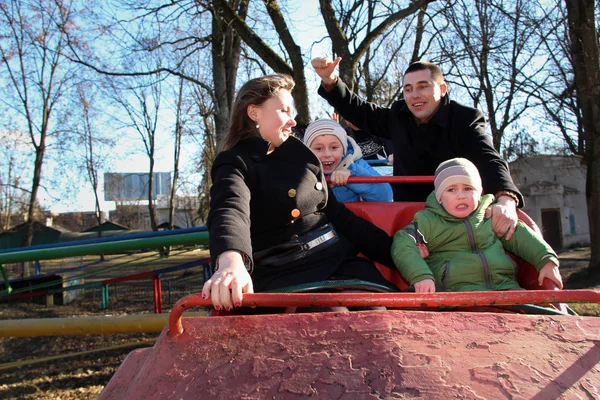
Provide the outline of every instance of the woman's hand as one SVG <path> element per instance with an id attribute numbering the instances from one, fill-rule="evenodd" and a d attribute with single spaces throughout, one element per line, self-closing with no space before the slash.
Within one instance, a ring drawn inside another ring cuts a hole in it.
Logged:
<path id="1" fill-rule="evenodd" d="M 331 174 L 330 179 L 331 187 L 339 186 L 343 186 L 347 184 L 348 180 L 352 173 L 348 170 L 338 170 L 340 171 L 335 171 Z"/>
<path id="2" fill-rule="evenodd" d="M 435 284 L 433 280 L 431 279 L 425 279 L 414 284 L 415 292 L 422 292 L 420 293 L 431 292 L 431 293 L 435 292 Z"/>
<path id="3" fill-rule="evenodd" d="M 552 262 L 549 262 L 540 270 L 538 280 L 539 285 L 541 286 L 544 279 L 547 278 L 554 282 L 560 289 L 563 289 L 563 284 L 561 276 L 559 270 L 558 266 Z"/>
<path id="4" fill-rule="evenodd" d="M 205 282 L 202 291 L 202 299 L 211 298 L 212 303 L 216 310 L 220 310 L 222 307 L 226 310 L 231 310 L 234 306 L 239 307 L 242 303 L 243 293 L 253 293 L 253 284 L 250 275 L 246 269 L 242 256 L 238 251 L 227 251 L 219 255 L 217 263 L 217 269 L 211 278 Z"/>

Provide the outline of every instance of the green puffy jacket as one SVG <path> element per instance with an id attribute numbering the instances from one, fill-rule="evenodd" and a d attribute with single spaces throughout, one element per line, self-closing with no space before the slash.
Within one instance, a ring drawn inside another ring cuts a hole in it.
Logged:
<path id="1" fill-rule="evenodd" d="M 491 220 L 484 217 L 485 211 L 494 200 L 493 195 L 484 195 L 477 209 L 468 218 L 458 218 L 447 213 L 435 198 L 435 193 L 431 193 L 426 200 L 426 209 L 416 213 L 413 222 L 395 234 L 392 249 L 392 257 L 402 276 L 412 285 L 427 278 L 435 280 L 437 291 L 471 291 L 504 290 L 519 287 L 516 277 L 516 263 L 504 252 L 507 250 L 533 265 L 538 271 L 547 263 L 551 261 L 558 265 L 556 254 L 548 244 L 536 233 L 520 221 L 511 240 L 499 239 L 492 230 Z M 422 260 L 416 245 L 421 240 L 426 241 L 430 256 Z"/>

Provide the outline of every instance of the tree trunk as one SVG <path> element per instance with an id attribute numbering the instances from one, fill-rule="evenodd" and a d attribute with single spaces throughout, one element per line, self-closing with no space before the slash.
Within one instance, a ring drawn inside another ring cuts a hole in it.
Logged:
<path id="1" fill-rule="evenodd" d="M 35 155 L 35 160 L 31 192 L 30 196 L 26 226 L 26 233 L 23 242 L 23 246 L 31 246 L 33 238 L 33 230 L 35 219 L 35 213 L 37 202 L 37 194 L 39 189 L 41 178 L 41 173 L 43 165 L 43 160 L 45 152 L 45 144 L 46 134 L 44 129 L 40 137 L 40 142 L 36 148 Z"/>
<path id="2" fill-rule="evenodd" d="M 148 206 L 150 222 L 151 227 L 152 231 L 158 231 L 158 225 L 156 219 L 156 214 L 155 209 L 156 209 L 153 197 L 154 185 L 154 157 L 151 157 L 150 160 L 149 178 L 148 185 Z"/>
<path id="3" fill-rule="evenodd" d="M 289 74 L 294 78 L 295 87 L 292 93 L 298 114 L 296 120 L 298 124 L 308 124 L 310 117 L 308 104 L 308 90 L 304 70 L 304 65 L 301 50 L 292 37 L 276 1 L 272 0 L 263 0 L 266 8 L 291 62 L 291 66 L 263 41 L 256 32 L 245 23 L 246 15 L 241 13 L 240 9 L 236 10 L 225 0 L 216 0 L 214 4 L 221 14 L 224 23 L 229 27 L 233 27 L 240 38 L 275 72 Z"/>
<path id="4" fill-rule="evenodd" d="M 215 112 L 214 116 L 216 136 L 217 137 L 216 146 L 219 148 L 226 131 L 235 94 L 236 81 L 241 51 L 241 39 L 229 24 L 225 23 L 223 17 L 224 10 L 228 4 L 223 0 L 225 4 L 218 1 L 214 2 L 215 9 L 213 14 L 212 25 L 212 39 L 211 43 L 213 67 L 213 76 L 215 99 Z M 243 21 L 246 17 L 248 9 L 248 0 L 241 1 L 236 11 L 239 18 Z"/>
<path id="5" fill-rule="evenodd" d="M 577 99 L 581 110 L 585 145 L 585 157 L 587 165 L 586 196 L 588 209 L 591 245 L 591 259 L 588 271 L 589 276 L 600 277 L 600 271 L 600 72 L 599 49 L 597 31 L 595 24 L 595 0 L 566 0 L 567 14 L 575 83 Z"/>

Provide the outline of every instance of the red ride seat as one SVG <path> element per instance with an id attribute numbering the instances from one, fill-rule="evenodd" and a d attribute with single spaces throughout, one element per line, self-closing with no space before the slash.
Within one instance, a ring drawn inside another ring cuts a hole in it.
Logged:
<path id="1" fill-rule="evenodd" d="M 345 205 L 357 215 L 371 222 L 379 227 L 392 236 L 399 230 L 405 227 L 408 223 L 412 221 L 416 212 L 425 208 L 425 202 L 346 202 Z M 551 290 L 558 288 L 552 281 L 545 279 L 542 286 L 537 283 L 538 273 L 533 266 L 513 254 L 506 252 L 517 264 L 517 275 L 520 286 L 526 289 L 540 289 Z M 377 263 L 375 264 L 385 278 L 402 290 L 408 289 L 408 284 L 397 270 L 393 270 Z M 518 210 L 519 219 L 541 235 L 540 231 L 536 224 L 527 214 L 520 210 Z"/>

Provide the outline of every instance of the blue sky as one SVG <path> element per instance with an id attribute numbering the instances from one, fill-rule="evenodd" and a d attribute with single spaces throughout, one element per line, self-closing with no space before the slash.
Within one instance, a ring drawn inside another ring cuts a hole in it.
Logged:
<path id="1" fill-rule="evenodd" d="M 320 82 L 310 64 L 310 59 L 317 56 L 330 55 L 330 44 L 328 40 L 314 43 L 326 35 L 317 0 L 304 0 L 301 5 L 296 5 L 297 9 L 289 10 L 292 16 L 288 23 L 305 56 L 307 78 L 310 92 L 315 94 L 310 97 L 312 118 L 324 117 L 329 110 L 327 103 L 320 98 L 316 92 Z M 139 134 L 135 132 L 124 132 L 120 136 L 119 141 L 113 150 L 112 161 L 106 171 L 101 171 L 101 176 L 105 172 L 148 172 L 149 164 L 147 155 L 141 151 Z M 81 190 L 70 194 L 70 198 L 61 195 L 60 188 L 49 196 L 44 191 L 40 191 L 40 200 L 42 204 L 49 206 L 52 212 L 57 213 L 75 211 L 94 211 L 94 199 L 93 192 L 88 182 L 82 182 Z M 172 112 L 166 111 L 161 118 L 164 126 L 159 135 L 159 140 L 155 162 L 155 172 L 167 172 L 172 171 L 173 161 L 173 142 L 171 130 L 173 118 Z M 181 162 L 181 168 L 184 174 L 193 180 L 199 181 L 199 177 L 192 176 L 197 157 L 197 148 L 185 145 L 182 149 Z M 107 202 L 101 201 L 101 208 L 106 211 L 114 209 L 114 202 Z M 58 166 L 49 161 L 45 168 L 53 169 Z M 103 199 L 103 190 L 100 188 L 100 198 Z M 101 188 L 104 183 L 101 177 Z"/>

